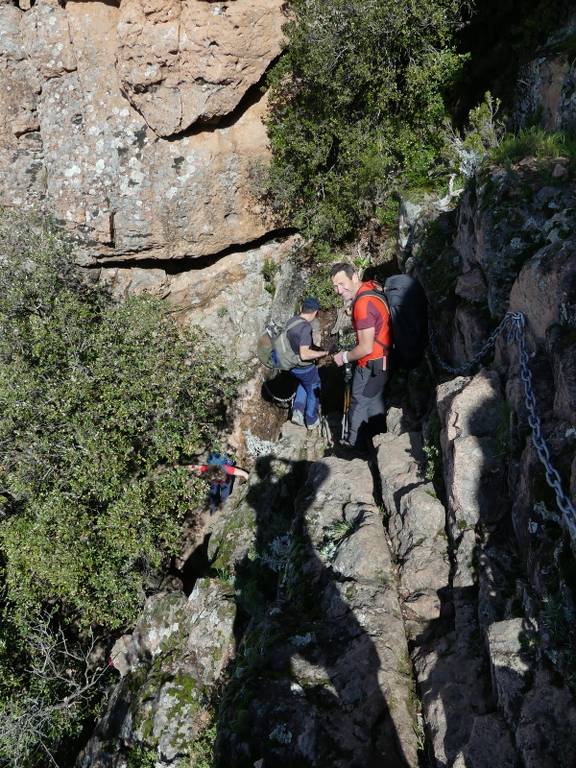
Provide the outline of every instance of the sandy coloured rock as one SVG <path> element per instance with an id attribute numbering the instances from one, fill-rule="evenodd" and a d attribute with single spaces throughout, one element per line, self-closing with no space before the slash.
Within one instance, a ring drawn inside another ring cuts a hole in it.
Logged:
<path id="1" fill-rule="evenodd" d="M 269 65 L 281 53 L 282 25 L 286 20 L 282 12 L 283 0 L 237 0 L 233 2 L 209 3 L 199 0 L 124 0 L 121 5 L 118 27 L 118 46 L 117 69 L 122 89 L 132 106 L 140 112 L 152 130 L 162 137 L 182 132 L 196 123 L 216 120 L 232 112 L 250 87 L 259 82 Z"/>
<path id="2" fill-rule="evenodd" d="M 0 63 L 7 85 L 0 98 L 0 205 L 39 208 L 66 224 L 78 239 L 78 252 L 85 264 L 100 259 L 120 260 L 189 258 L 217 254 L 236 245 L 256 242 L 272 229 L 254 195 L 256 180 L 269 158 L 264 120 L 267 107 L 266 95 L 256 94 L 229 126 L 216 127 L 168 141 L 159 137 L 126 99 L 115 67 L 118 53 L 118 26 L 123 10 L 111 4 L 78 1 L 62 7 L 53 0 L 40 0 L 26 13 L 9 4 L 0 6 Z M 210 11 L 216 9 L 215 3 L 197 3 Z"/>

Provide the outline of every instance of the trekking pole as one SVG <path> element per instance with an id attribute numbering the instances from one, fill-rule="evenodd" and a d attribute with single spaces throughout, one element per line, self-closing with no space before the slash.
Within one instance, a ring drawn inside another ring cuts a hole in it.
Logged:
<path id="1" fill-rule="evenodd" d="M 353 372 L 352 371 L 352 366 L 349 362 L 344 365 L 344 382 L 345 386 L 344 393 L 343 412 L 341 432 L 341 439 L 346 439 L 348 432 L 348 420 L 351 397 L 351 384 Z"/>

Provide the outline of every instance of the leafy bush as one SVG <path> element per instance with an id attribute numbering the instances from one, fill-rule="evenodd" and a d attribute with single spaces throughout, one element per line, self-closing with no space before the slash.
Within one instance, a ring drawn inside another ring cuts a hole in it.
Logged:
<path id="1" fill-rule="evenodd" d="M 307 235 L 337 243 L 350 235 L 356 226 L 382 207 L 399 179 L 411 187 L 423 183 L 439 155 L 443 140 L 440 128 L 446 113 L 442 94 L 460 69 L 462 59 L 452 48 L 452 34 L 459 25 L 462 0 L 423 0 L 417 3 L 388 0 L 292 0 L 292 19 L 286 27 L 288 49 L 271 76 L 271 116 L 269 128 L 273 159 L 268 188 L 276 210 L 286 216 Z"/>
<path id="2" fill-rule="evenodd" d="M 501 142 L 504 132 L 504 126 L 497 116 L 501 103 L 499 99 L 495 99 L 490 92 L 486 92 L 482 102 L 469 112 L 468 123 L 463 133 L 454 130 L 451 124 L 447 122 L 446 146 L 444 152 L 447 163 L 448 169 L 466 178 L 472 176 L 488 153 L 496 148 Z"/>
<path id="3" fill-rule="evenodd" d="M 330 266 L 319 266 L 310 277 L 306 280 L 306 294 L 314 297 L 318 300 L 322 310 L 327 310 L 337 306 L 337 296 L 334 290 L 330 277 Z"/>
<path id="4" fill-rule="evenodd" d="M 10 645 L 0 643 L 0 756 L 15 746 L 1 736 L 11 732 L 7 724 L 26 720 L 31 711 L 12 695 L 30 684 L 33 656 L 47 652 L 45 642 L 33 653 L 34 636 L 63 637 L 82 650 L 95 627 L 102 635 L 130 625 L 142 603 L 149 576 L 177 546 L 183 516 L 201 503 L 205 485 L 176 464 L 202 451 L 225 421 L 226 405 L 233 392 L 232 379 L 199 329 L 181 330 L 166 316 L 159 302 L 146 296 L 115 305 L 103 292 L 80 281 L 71 264 L 70 248 L 56 228 L 0 213 L 0 443 L 0 552 L 4 621 L 14 635 Z M 35 708 L 42 710 L 42 743 L 57 743 L 78 714 L 69 706 L 55 705 L 63 697 L 69 701 L 70 684 L 92 663 L 78 651 L 67 663 L 69 678 L 34 688 Z M 33 765 L 39 741 L 31 726 L 20 756 L 22 765 Z"/>

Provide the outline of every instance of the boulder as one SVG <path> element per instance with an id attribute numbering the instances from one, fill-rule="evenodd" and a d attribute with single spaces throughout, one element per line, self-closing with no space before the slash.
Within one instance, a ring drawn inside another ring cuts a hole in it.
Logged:
<path id="1" fill-rule="evenodd" d="M 254 181 L 269 158 L 264 120 L 267 108 L 265 95 L 252 99 L 230 125 L 185 135 L 168 142 L 158 136 L 123 95 L 116 68 L 118 42 L 117 29 L 121 11 L 114 3 L 73 2 L 63 7 L 54 0 L 40 0 L 25 14 L 13 6 L 0 6 L 0 28 L 6 32 L 0 44 L 0 67 L 4 68 L 9 86 L 0 102 L 0 154 L 0 204 L 33 207 L 39 204 L 73 231 L 77 239 L 77 252 L 85 265 L 99 260 L 172 259 L 216 255 L 232 247 L 257 241 L 271 230 L 253 193 Z M 211 14 L 219 5 L 198 1 L 191 3 Z"/>
<path id="2" fill-rule="evenodd" d="M 518 618 L 497 622 L 490 626 L 487 633 L 487 641 L 492 673 L 493 686 L 499 707 L 508 723 L 512 726 L 516 723 L 523 697 L 531 681 L 531 668 L 533 664 L 533 659 L 530 655 L 529 649 L 533 641 L 534 631 L 532 627 L 527 625 L 523 619 Z"/>
<path id="3" fill-rule="evenodd" d="M 282 25 L 285 21 L 282 0 L 238 0 L 214 3 L 201 0 L 170 0 L 125 0 L 121 3 L 118 24 L 118 44 L 116 66 L 121 89 L 135 109 L 141 113 L 149 127 L 159 136 L 168 136 L 182 132 L 199 122 L 216 121 L 231 113 L 251 86 L 259 82 L 270 65 L 280 53 L 282 40 Z"/>

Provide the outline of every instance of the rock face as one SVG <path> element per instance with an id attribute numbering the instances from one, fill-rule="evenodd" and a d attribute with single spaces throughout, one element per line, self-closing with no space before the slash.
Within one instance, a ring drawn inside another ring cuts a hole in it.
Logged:
<path id="1" fill-rule="evenodd" d="M 39 121 L 37 103 L 40 85 L 36 70 L 26 53 L 21 28 L 22 12 L 12 4 L 1 4 L 0 9 L 0 67 L 3 86 L 0 95 L 0 197 L 4 205 L 20 206 L 25 204 L 31 206 L 39 205 L 44 199 L 46 188 L 46 171 L 42 141 L 39 132 Z"/>
<path id="2" fill-rule="evenodd" d="M 484 166 L 467 189 L 449 224 L 434 211 L 436 248 L 425 251 L 426 226 L 414 215 L 415 231 L 403 235 L 434 305 L 442 356 L 456 367 L 473 358 L 505 312 L 521 312 L 525 318 L 524 353 L 512 337 L 498 336 L 494 361 L 476 373 L 477 366 L 437 386 L 435 409 L 439 423 L 438 443 L 424 447 L 441 451 L 446 535 L 450 568 L 444 589 L 432 584 L 440 608 L 423 615 L 416 625 L 408 603 L 403 606 L 413 638 L 411 652 L 430 749 L 438 766 L 572 765 L 576 759 L 576 744 L 571 724 L 576 713 L 573 678 L 574 616 L 573 565 L 576 523 L 569 509 L 562 514 L 532 440 L 536 416 L 548 452 L 569 506 L 574 507 L 576 432 L 574 410 L 576 387 L 576 253 L 574 206 L 576 192 L 573 163 L 565 158 L 551 159 L 527 158 L 510 167 Z M 419 440 L 398 430 L 382 439 L 380 467 L 391 538 L 403 572 L 406 550 L 413 541 L 424 547 L 419 534 L 430 513 L 422 503 L 406 514 L 407 500 L 424 481 L 418 470 Z M 416 598 L 433 607 L 434 598 L 425 592 Z M 437 304 L 437 295 L 449 287 L 448 301 Z M 401 447 L 406 455 L 397 467 L 396 457 Z M 394 423 L 411 422 L 408 414 Z M 427 535 L 429 549 L 435 540 Z"/>
<path id="3" fill-rule="evenodd" d="M 137 754 L 149 754 L 158 768 L 186 768 L 200 756 L 201 745 L 212 727 L 216 729 L 215 764 L 224 766 L 271 765 L 347 768 L 384 764 L 393 768 L 417 768 L 417 725 L 407 646 L 396 588 L 395 570 L 377 505 L 372 498 L 372 476 L 365 462 L 318 458 L 325 448 L 318 434 L 288 425 L 271 453 L 258 459 L 246 494 L 231 498 L 221 514 L 210 522 L 207 554 L 214 576 L 198 580 L 188 600 L 181 594 L 159 595 L 150 600 L 133 633 L 118 641 L 111 655 L 122 676 L 99 727 L 79 760 L 78 768 L 122 768 Z M 218 708 L 210 705 L 218 678 Z"/>
<path id="4" fill-rule="evenodd" d="M 182 756 L 188 755 L 195 740 L 212 722 L 205 694 L 219 677 L 234 651 L 233 623 L 235 614 L 234 605 L 225 586 L 214 580 L 199 580 L 188 600 L 183 593 L 159 594 L 148 600 L 143 614 L 131 636 L 126 636 L 116 643 L 111 656 L 112 662 L 121 673 L 122 679 L 113 692 L 105 715 L 77 762 L 78 768 L 93 766 L 121 767 L 126 765 L 126 756 L 138 748 L 139 744 L 148 742 L 156 745 L 159 766 L 172 765 L 183 766 Z"/>
<path id="5" fill-rule="evenodd" d="M 230 2 L 212 3 L 201 0 L 173 0 L 167 3 L 160 0 L 125 0 L 121 3 L 118 31 L 117 69 L 121 87 L 134 108 L 140 112 L 152 130 L 162 137 L 182 132 L 196 123 L 223 117 L 233 111 L 250 86 L 258 82 L 272 61 L 281 51 L 282 0 L 234 0 Z"/>
<path id="6" fill-rule="evenodd" d="M 269 228 L 250 190 L 268 151 L 264 120 L 266 97 L 255 98 L 227 127 L 213 127 L 168 141 L 162 137 L 181 132 L 199 117 L 218 119 L 230 113 L 280 50 L 281 3 L 266 3 L 260 8 L 244 0 L 219 4 L 197 1 L 164 3 L 124 0 L 120 5 L 77 1 L 64 6 L 55 0 L 40 0 L 24 13 L 13 5 L 0 5 L 0 62 L 7 85 L 0 102 L 0 203 L 10 206 L 40 206 L 66 224 L 80 240 L 85 259 L 173 259 L 217 254 L 231 246 L 250 243 L 266 234 Z M 232 39 L 237 56 L 230 52 Z M 188 76 L 193 68 L 196 80 Z"/>
<path id="7" fill-rule="evenodd" d="M 267 97 L 256 87 L 280 51 L 284 18 L 282 0 L 214 2 L 202 0 L 122 0 L 118 3 L 37 1 L 23 11 L 14 4 L 0 3 L 0 68 L 4 85 L 0 99 L 0 205 L 40 209 L 65 224 L 74 236 L 77 261 L 85 266 L 102 266 L 101 279 L 118 297 L 145 291 L 167 298 L 182 323 L 199 323 L 220 340 L 223 326 L 230 341 L 225 352 L 248 362 L 273 305 L 271 295 L 280 283 L 293 291 L 288 314 L 293 310 L 298 288 L 281 265 L 292 251 L 293 238 L 280 241 L 256 197 L 256 184 L 269 157 L 265 124 Z M 279 272 L 276 284 L 262 280 L 264 264 Z"/>
<path id="8" fill-rule="evenodd" d="M 235 532 L 239 528 L 230 521 L 215 529 L 211 544 L 219 566 L 235 563 L 237 593 L 248 620 L 239 652 L 239 678 L 225 695 L 218 744 L 227 766 L 251 765 L 364 766 L 381 762 L 391 766 L 417 766 L 414 712 L 410 708 L 410 678 L 403 624 L 395 588 L 395 573 L 377 508 L 372 501 L 372 477 L 363 462 L 348 463 L 333 458 L 311 461 L 311 444 L 302 442 L 304 431 L 289 425 L 279 445 L 279 456 L 257 462 L 258 481 L 244 501 L 244 517 L 249 511 L 256 535 L 251 554 Z M 262 614 L 261 601 L 267 579 L 265 566 L 275 574 L 267 610 Z M 234 712 L 244 725 L 234 727 Z"/>
<path id="9" fill-rule="evenodd" d="M 399 435 L 389 433 L 378 438 L 378 463 L 382 484 L 382 496 L 388 515 L 388 530 L 393 548 L 399 563 L 399 588 L 409 636 L 415 637 L 431 622 L 440 617 L 442 592 L 449 584 L 449 562 L 445 529 L 446 523 L 444 507 L 437 498 L 432 483 L 425 478 L 423 471 L 425 460 L 422 448 L 422 437 L 420 432 L 405 432 Z"/>
<path id="10" fill-rule="evenodd" d="M 536 121 L 549 131 L 566 130 L 573 130 L 576 125 L 576 98 L 574 92 L 576 81 L 576 74 L 573 61 L 574 41 L 576 34 L 576 15 L 563 22 L 561 30 L 552 37 L 539 53 L 539 56 L 528 64 L 520 76 L 516 102 L 515 119 L 518 128 Z"/>
<path id="11" fill-rule="evenodd" d="M 171 274 L 162 268 L 112 267 L 100 270 L 100 282 L 109 287 L 113 295 L 118 298 L 145 292 L 162 297 L 173 310 L 173 315 L 182 323 L 202 326 L 218 343 L 223 356 L 243 364 L 254 359 L 258 339 L 271 315 L 278 320 L 287 320 L 294 310 L 294 296 L 301 294 L 301 279 L 294 264 L 288 258 L 299 240 L 293 237 L 284 241 L 270 242 L 248 251 L 233 253 L 210 266 Z M 274 274 L 274 278 L 267 278 L 267 271 Z"/>

